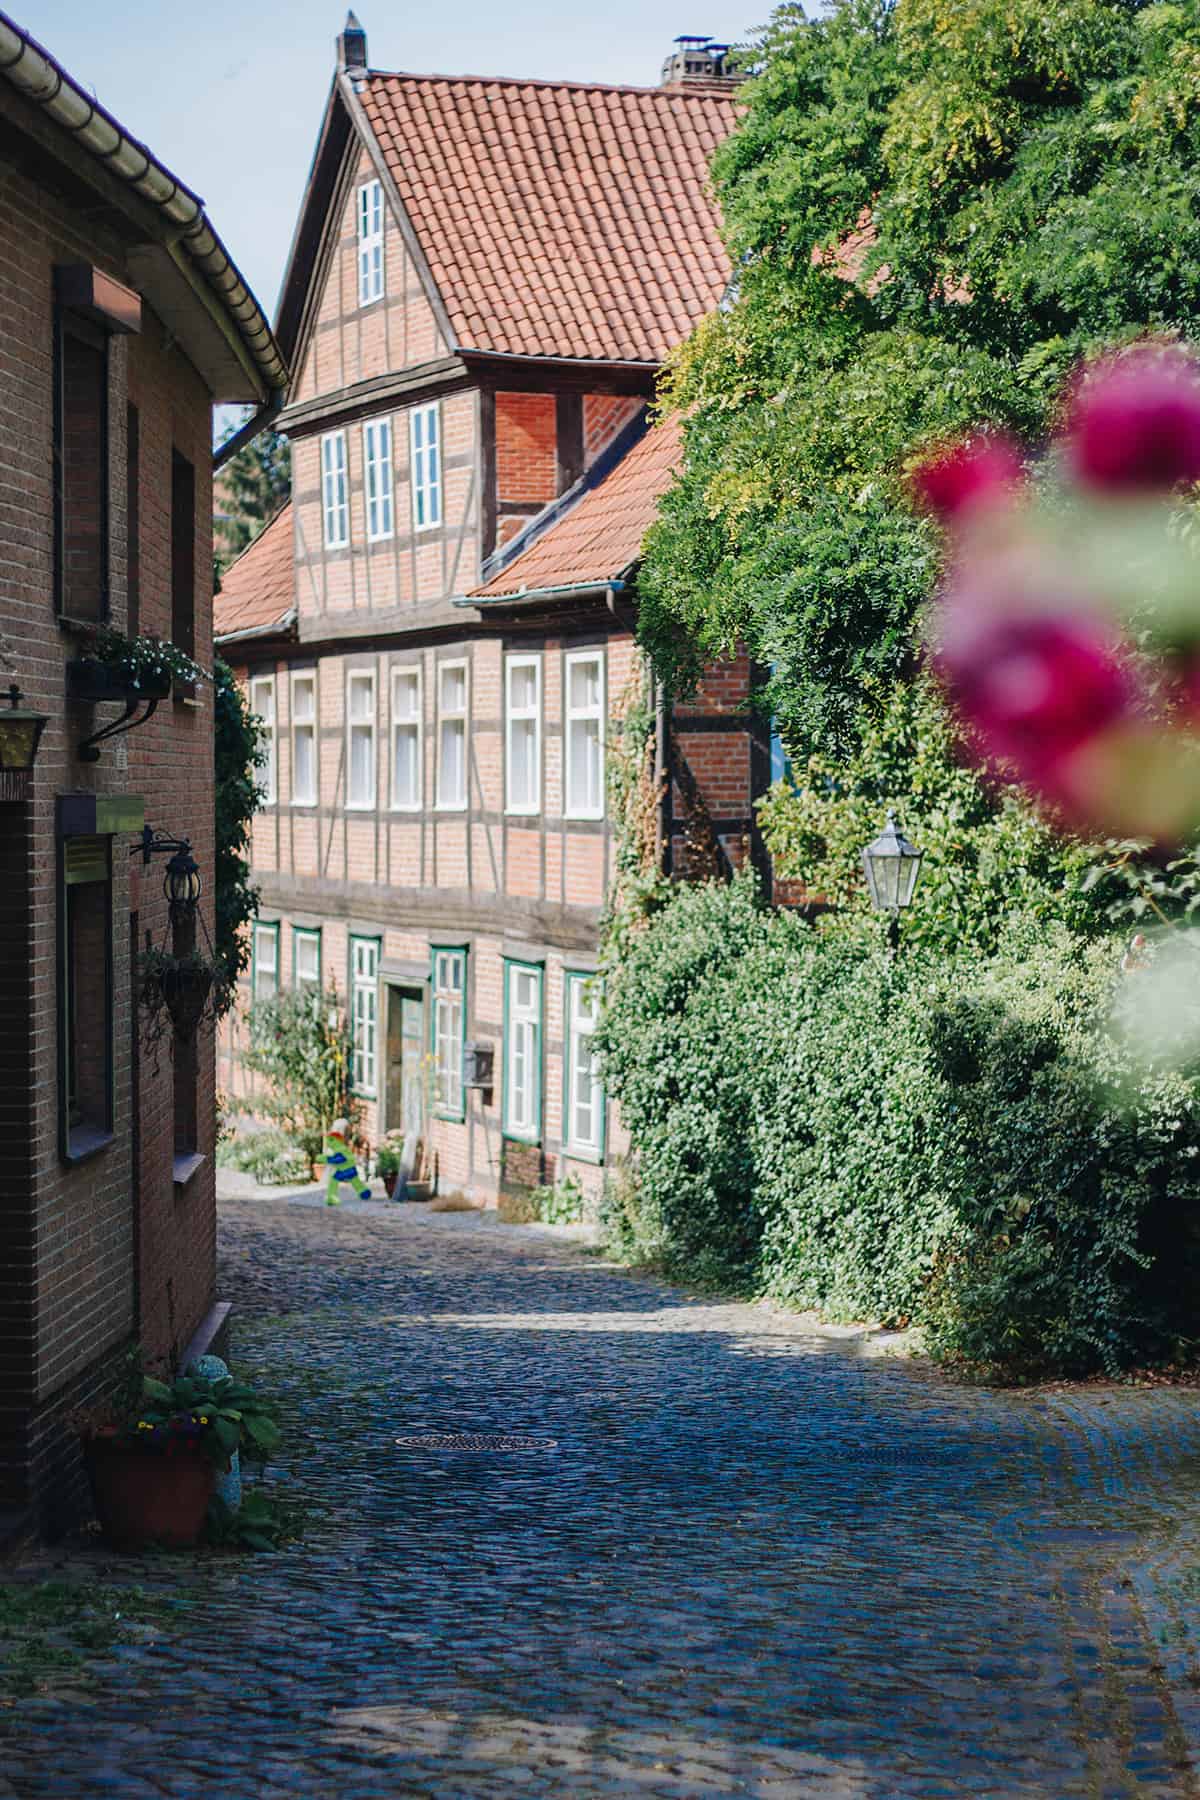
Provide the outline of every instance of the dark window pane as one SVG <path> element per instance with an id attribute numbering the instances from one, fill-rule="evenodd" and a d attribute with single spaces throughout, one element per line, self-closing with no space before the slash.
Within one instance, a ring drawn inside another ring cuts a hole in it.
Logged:
<path id="1" fill-rule="evenodd" d="M 192 464 L 175 451 L 172 460 L 172 640 L 176 646 L 190 655 L 194 653 L 195 635 L 195 472 Z"/>
<path id="2" fill-rule="evenodd" d="M 60 523 L 59 544 L 59 609 L 69 617 L 98 621 L 106 616 L 108 603 L 107 487 L 108 483 L 107 402 L 107 340 L 98 335 L 95 341 L 66 326 L 61 333 L 59 433 L 57 445 Z"/>
<path id="3" fill-rule="evenodd" d="M 140 499 L 139 489 L 140 471 L 140 422 L 137 408 L 130 404 L 127 408 L 127 449 L 126 462 L 127 484 L 127 629 L 130 636 L 137 635 L 139 628 L 140 596 L 140 523 L 139 519 Z"/>

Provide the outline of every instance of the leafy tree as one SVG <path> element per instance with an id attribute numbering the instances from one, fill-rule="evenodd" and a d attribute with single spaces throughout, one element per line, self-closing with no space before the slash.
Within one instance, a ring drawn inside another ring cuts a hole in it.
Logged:
<path id="1" fill-rule="evenodd" d="M 978 422 L 1014 430 L 1036 444 L 1050 423 L 1064 376 L 1081 353 L 1151 328 L 1194 326 L 1200 308 L 1200 0 L 1060 0 L 836 0 L 826 16 L 808 23 L 796 6 L 779 8 L 759 43 L 745 121 L 718 154 L 713 173 L 737 273 L 736 298 L 695 332 L 668 370 L 663 404 L 687 411 L 685 468 L 646 544 L 642 632 L 663 675 L 683 689 L 703 661 L 742 640 L 775 671 L 768 697 L 794 754 L 846 758 L 915 667 L 916 623 L 935 576 L 941 548 L 935 526 L 913 514 L 905 493 L 905 464 L 924 443 Z"/>
<path id="2" fill-rule="evenodd" d="M 291 462 L 289 442 L 283 435 L 268 429 L 242 447 L 216 476 L 214 495 L 214 552 L 215 574 L 219 577 L 234 559 L 252 542 L 291 496 Z"/>
<path id="3" fill-rule="evenodd" d="M 249 708 L 247 698 L 228 665 L 218 658 L 214 664 L 215 758 L 215 832 L 214 951 L 227 970 L 226 992 L 231 1004 L 237 978 L 249 962 L 249 948 L 245 927 L 258 910 L 259 894 L 250 881 L 250 865 L 246 854 L 250 843 L 250 822 L 261 801 L 255 773 L 264 760 L 260 728 Z"/>

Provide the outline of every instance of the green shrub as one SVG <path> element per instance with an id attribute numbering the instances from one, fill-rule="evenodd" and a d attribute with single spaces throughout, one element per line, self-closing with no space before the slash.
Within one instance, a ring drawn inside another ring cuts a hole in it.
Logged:
<path id="1" fill-rule="evenodd" d="M 272 1185 L 295 1181 L 309 1181 L 311 1173 L 311 1162 L 303 1148 L 280 1129 L 267 1127 L 225 1138 L 219 1145 L 217 1159 L 218 1165 L 253 1174 L 260 1183 Z"/>
<path id="2" fill-rule="evenodd" d="M 344 1004 L 332 986 L 326 991 L 283 991 L 255 1006 L 250 1015 L 250 1042 L 242 1057 L 244 1068 L 263 1077 L 267 1087 L 255 1098 L 256 1109 L 279 1124 L 312 1163 L 322 1157 L 325 1137 L 335 1119 L 343 1117 L 350 1122 L 352 1139 L 363 1107 L 352 1091 L 353 1042 Z"/>
<path id="3" fill-rule="evenodd" d="M 530 1197 L 538 1221 L 548 1224 L 569 1224 L 578 1222 L 582 1219 L 584 1198 L 582 1186 L 578 1178 L 568 1174 L 554 1184 L 535 1188 Z"/>
<path id="4" fill-rule="evenodd" d="M 628 946 L 624 962 L 609 973 L 601 1041 L 607 1079 L 636 1145 L 637 1192 L 605 1210 L 616 1246 L 699 1280 L 721 1278 L 835 1316 L 921 1323 L 940 1357 L 1009 1370 L 1118 1368 L 1173 1350 L 1194 1329 L 1192 1293 L 1200 1259 L 1200 1106 L 1189 1076 L 1135 1070 L 1107 1025 L 1120 950 L 1109 939 L 1083 945 L 1064 932 L 1017 923 L 990 958 L 972 947 L 944 956 L 914 952 L 891 963 L 869 938 L 821 933 L 795 916 L 760 909 L 748 877 L 729 885 L 682 889 Z"/>

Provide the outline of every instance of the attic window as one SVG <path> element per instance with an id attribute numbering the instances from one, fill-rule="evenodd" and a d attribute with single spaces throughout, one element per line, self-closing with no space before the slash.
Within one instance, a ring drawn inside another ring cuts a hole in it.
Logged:
<path id="1" fill-rule="evenodd" d="M 379 179 L 363 184 L 358 191 L 358 252 L 359 304 L 364 307 L 383 297 L 385 289 L 384 272 L 382 191 Z"/>

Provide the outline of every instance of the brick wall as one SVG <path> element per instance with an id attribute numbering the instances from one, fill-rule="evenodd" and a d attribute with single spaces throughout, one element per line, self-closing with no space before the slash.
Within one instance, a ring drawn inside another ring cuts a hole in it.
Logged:
<path id="1" fill-rule="evenodd" d="M 508 502 L 547 504 L 557 496 L 557 439 L 556 400 L 554 394 L 498 392 L 495 399 L 496 442 L 495 446 L 497 498 L 501 506 Z"/>
<path id="2" fill-rule="evenodd" d="M 140 1055 L 135 1032 L 131 912 L 157 937 L 163 908 L 160 863 L 142 880 L 125 835 L 111 839 L 112 1136 L 84 1161 L 65 1162 L 60 1152 L 59 1055 L 60 1000 L 56 808 L 60 795 L 141 793 L 153 825 L 194 838 L 201 867 L 212 873 L 211 696 L 205 691 L 195 709 L 167 700 L 143 731 L 107 742 L 96 764 L 78 758 L 79 739 L 115 716 L 115 709 L 65 701 L 65 666 L 82 641 L 58 625 L 55 609 L 52 462 L 54 265 L 89 261 L 132 287 L 122 245 L 90 208 L 78 213 L 37 177 L 45 165 L 31 157 L 8 167 L 0 187 L 0 301 L 6 326 L 0 350 L 0 520 L 6 565 L 0 591 L 0 643 L 29 705 L 49 716 L 27 801 L 0 803 L 1 933 L 8 954 L 0 960 L 0 1125 L 5 1151 L 0 1290 L 0 1497 L 61 1521 L 81 1499 L 79 1456 L 64 1419 L 69 1406 L 102 1390 L 140 1315 L 151 1351 L 185 1340 L 212 1298 L 212 1162 L 184 1196 L 173 1191 L 170 1069 Z M 170 631 L 170 460 L 173 445 L 196 467 L 196 652 L 203 663 L 212 652 L 208 597 L 210 404 L 196 374 L 147 307 L 140 337 L 109 339 L 107 363 L 110 618 L 124 628 L 128 601 L 127 425 L 131 400 L 140 414 L 141 630 Z M 212 1042 L 201 1048 L 200 1112 L 211 1102 Z"/>

